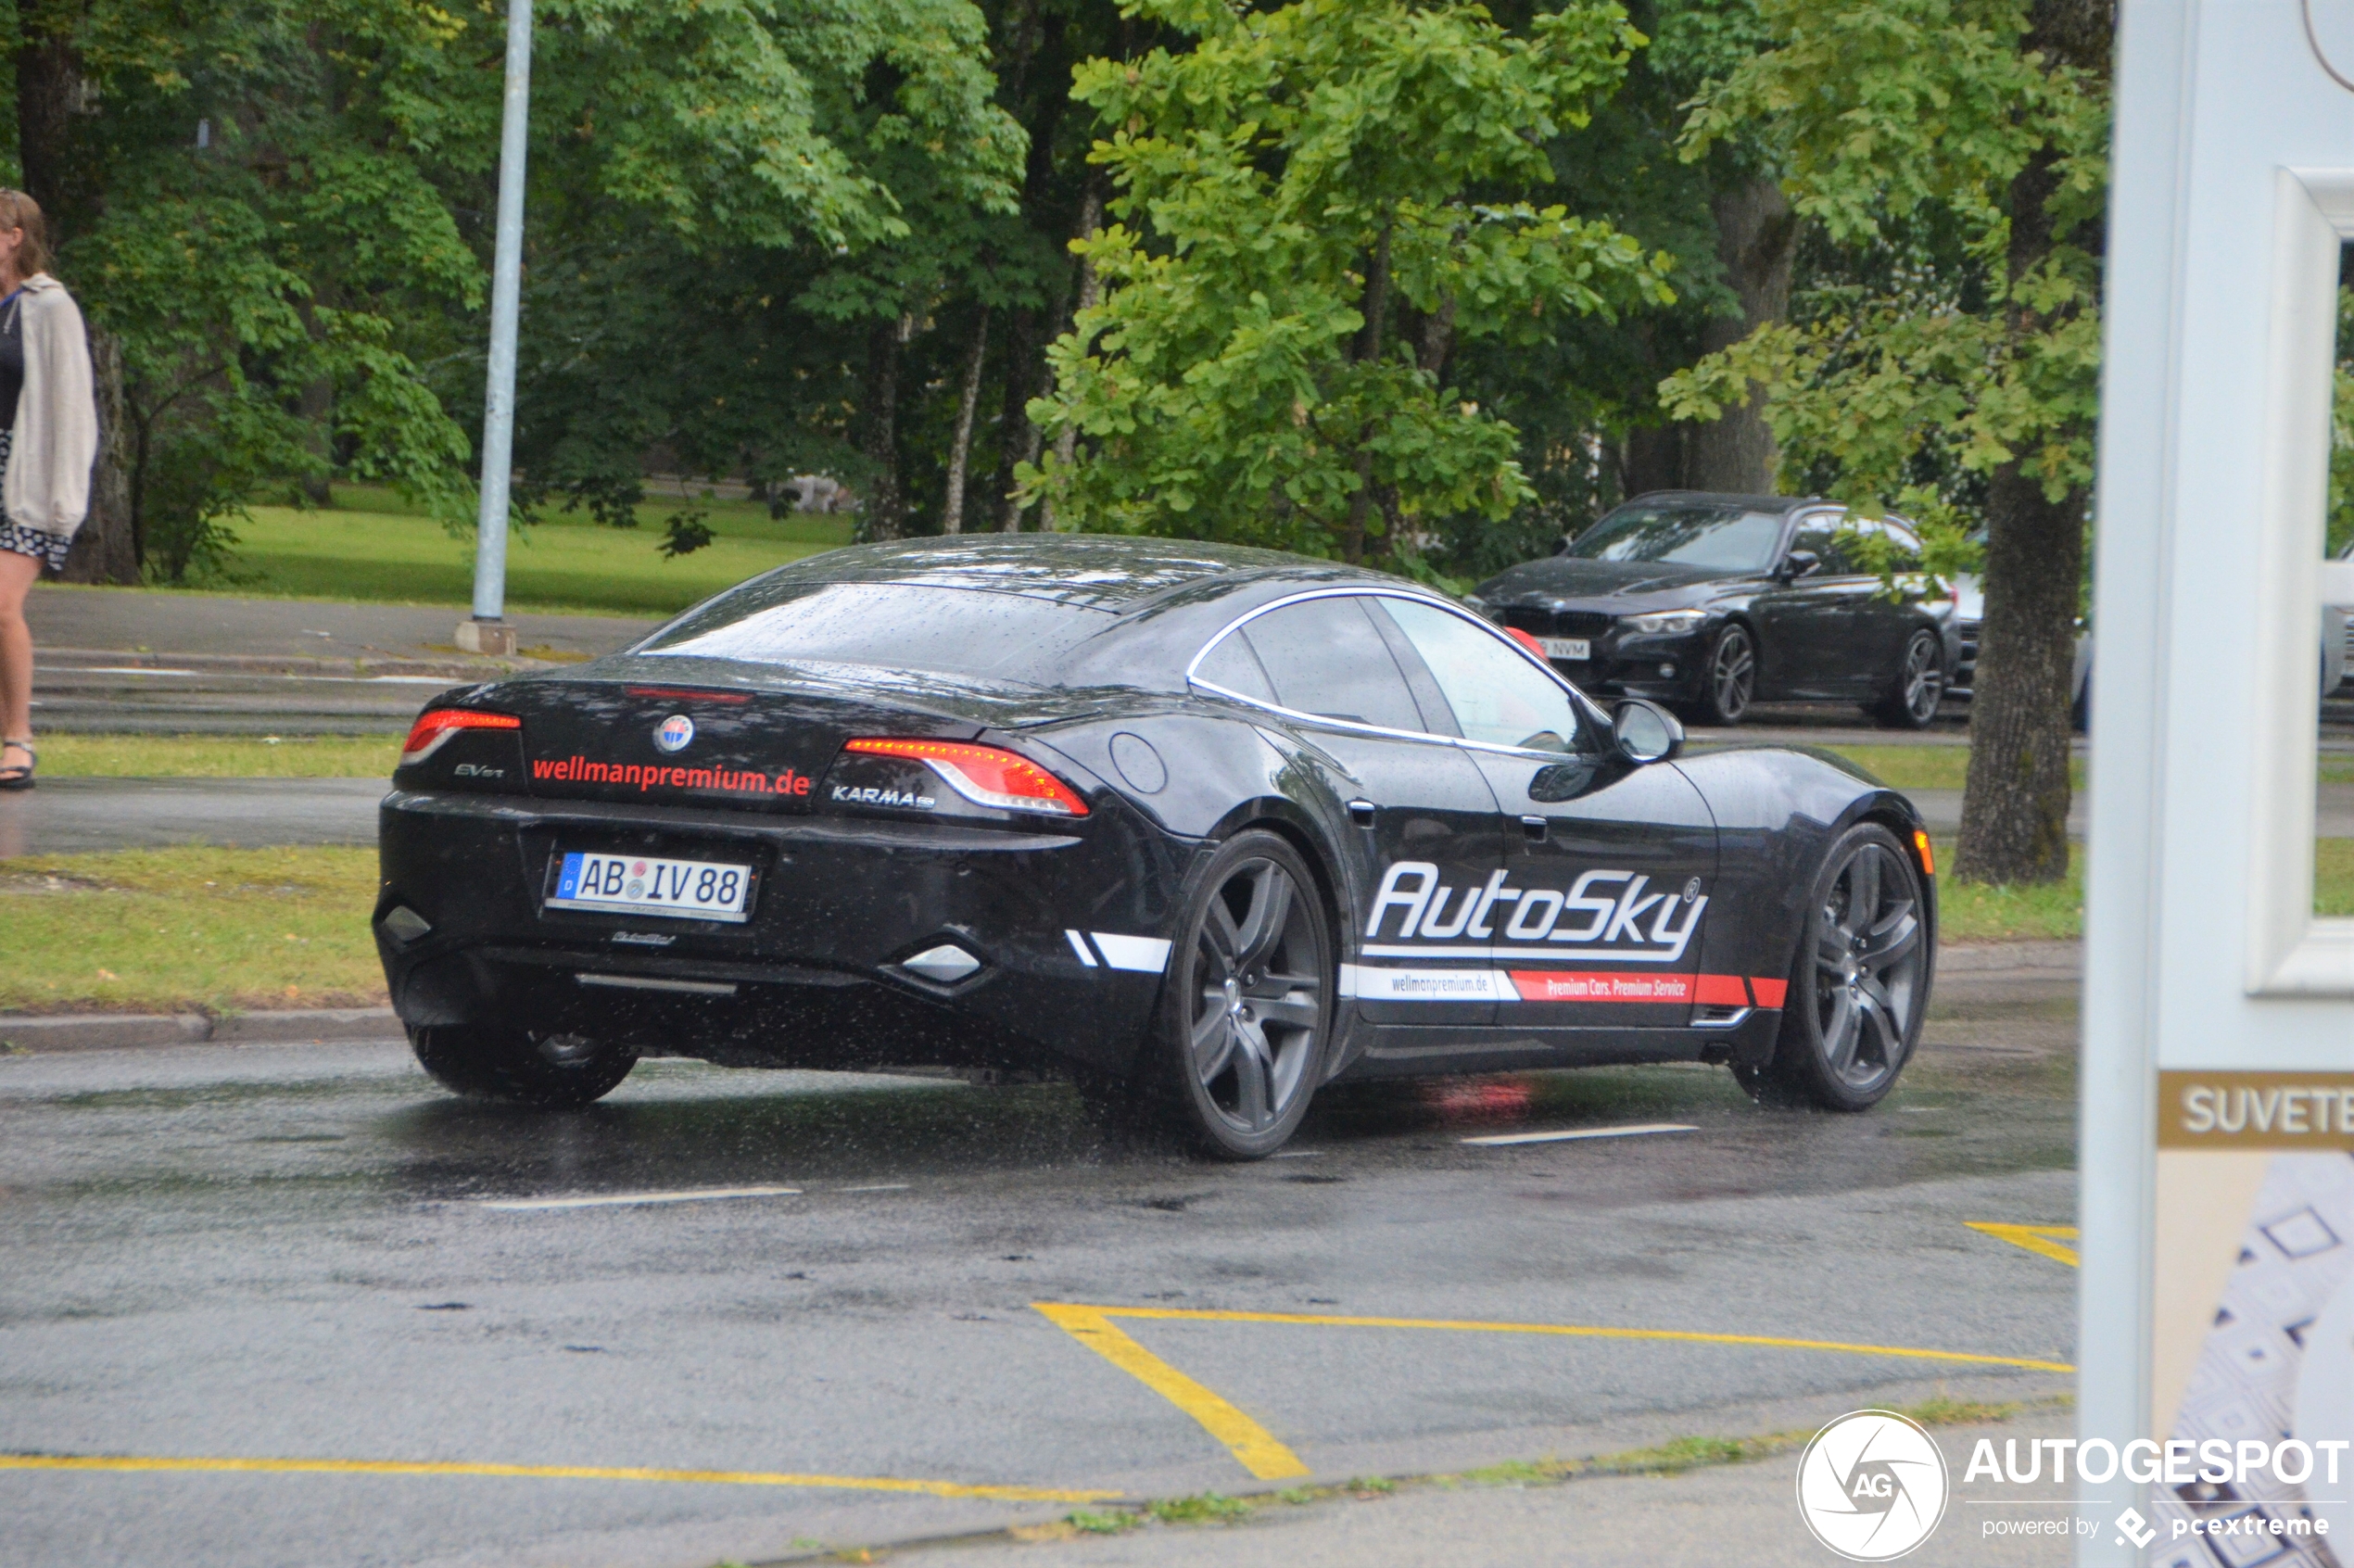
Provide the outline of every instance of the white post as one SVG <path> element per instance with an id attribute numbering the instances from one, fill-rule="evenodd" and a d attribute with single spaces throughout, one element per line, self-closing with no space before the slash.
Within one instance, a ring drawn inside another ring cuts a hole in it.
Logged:
<path id="1" fill-rule="evenodd" d="M 514 631 L 503 620 L 522 234 L 527 140 L 532 0 L 510 0 L 509 6 L 489 345 L 472 618 L 457 627 L 456 645 L 468 651 L 511 655 L 515 648 Z"/>

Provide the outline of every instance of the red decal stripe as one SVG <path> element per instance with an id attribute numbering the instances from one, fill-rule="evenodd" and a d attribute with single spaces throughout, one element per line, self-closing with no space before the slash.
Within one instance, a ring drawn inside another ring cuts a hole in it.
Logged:
<path id="1" fill-rule="evenodd" d="M 1693 1000 L 1693 976 L 1683 974 L 1648 974 L 1614 972 L 1510 971 L 1510 976 L 1520 1000 L 1529 1002 L 1564 1002 L 1663 1004 L 1688 1004 Z"/>
<path id="2" fill-rule="evenodd" d="M 1699 977 L 1695 999 L 1699 1005 L 1745 1006 L 1750 1005 L 1750 998 L 1741 976 L 1702 974 Z"/>
<path id="3" fill-rule="evenodd" d="M 1748 981 L 1755 996 L 1756 1005 L 1764 1008 L 1778 1009 L 1783 1006 L 1788 983 L 1786 980 L 1752 977 Z"/>

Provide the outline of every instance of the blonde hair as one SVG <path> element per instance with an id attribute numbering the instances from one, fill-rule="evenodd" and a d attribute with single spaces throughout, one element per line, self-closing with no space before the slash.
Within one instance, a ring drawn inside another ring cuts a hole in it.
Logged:
<path id="1" fill-rule="evenodd" d="M 37 202 L 25 192 L 0 187 L 0 231 L 18 229 L 22 236 L 16 257 L 17 271 L 21 277 L 46 272 L 51 264 L 44 215 Z"/>

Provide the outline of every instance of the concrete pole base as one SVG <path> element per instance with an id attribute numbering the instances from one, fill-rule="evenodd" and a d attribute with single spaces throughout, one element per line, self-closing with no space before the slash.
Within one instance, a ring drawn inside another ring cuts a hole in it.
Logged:
<path id="1" fill-rule="evenodd" d="M 512 657 L 516 651 L 515 629 L 502 620 L 470 619 L 459 623 L 455 635 L 455 645 L 463 652 Z"/>

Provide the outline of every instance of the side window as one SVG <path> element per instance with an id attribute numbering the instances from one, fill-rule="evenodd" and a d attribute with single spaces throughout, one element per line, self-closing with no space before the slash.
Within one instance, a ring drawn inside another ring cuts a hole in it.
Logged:
<path id="1" fill-rule="evenodd" d="M 1302 712 L 1413 733 L 1424 727 L 1405 680 L 1359 599 L 1335 597 L 1304 601 L 1258 617 L 1242 629 L 1283 706 Z"/>
<path id="2" fill-rule="evenodd" d="M 1246 639 L 1240 634 L 1225 637 L 1202 659 L 1195 673 L 1200 679 L 1232 692 L 1272 704 L 1276 700 L 1274 692 Z"/>
<path id="3" fill-rule="evenodd" d="M 1435 606 L 1395 598 L 1377 601 L 1421 656 L 1452 710 L 1466 740 L 1541 751 L 1568 752 L 1576 735 L 1576 711 L 1567 691 L 1495 634 Z"/>
<path id="4" fill-rule="evenodd" d="M 1918 573 L 1922 568 L 1918 537 L 1907 527 L 1892 521 L 1860 524 L 1856 531 L 1879 541 L 1887 551 L 1887 569 L 1898 575 Z M 1859 570 L 1878 571 L 1880 565 L 1876 558 L 1859 564 Z"/>
<path id="5" fill-rule="evenodd" d="M 1819 557 L 1821 563 L 1816 575 L 1821 576 L 1852 575 L 1855 569 L 1841 546 L 1839 535 L 1846 521 L 1842 514 L 1816 513 L 1802 522 L 1792 540 L 1791 550 L 1811 551 Z"/>

